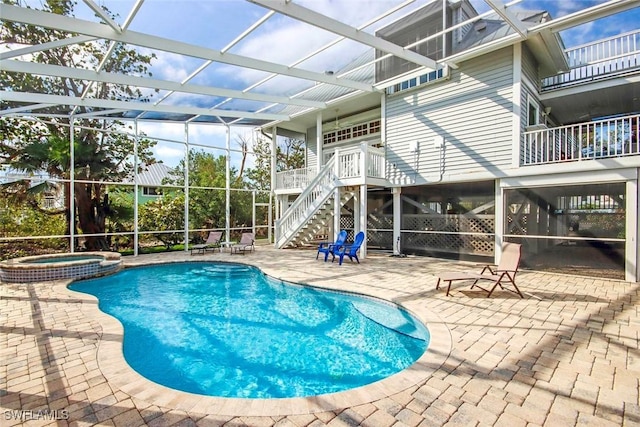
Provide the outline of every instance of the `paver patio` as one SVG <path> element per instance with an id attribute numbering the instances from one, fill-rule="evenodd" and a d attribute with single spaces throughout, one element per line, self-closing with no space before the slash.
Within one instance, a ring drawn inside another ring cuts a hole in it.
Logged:
<path id="1" fill-rule="evenodd" d="M 64 281 L 32 284 L 0 284 L 1 311 L 0 390 L 2 425 L 66 425 L 167 426 L 171 425 L 228 426 L 438 426 L 506 425 L 510 427 L 540 425 L 557 426 L 582 425 L 605 426 L 640 426 L 639 378 L 640 371 L 638 283 L 526 271 L 519 273 L 518 282 L 525 299 L 500 290 L 490 298 L 463 283 L 455 283 L 449 298 L 443 289 L 435 290 L 437 272 L 477 268 L 472 264 L 418 257 L 396 258 L 372 254 L 359 265 L 346 262 L 343 266 L 315 260 L 315 252 L 290 250 L 274 255 L 274 248 L 262 247 L 242 257 L 217 252 L 191 256 L 185 252 L 124 258 L 128 265 L 187 260 L 221 260 L 255 264 L 272 277 L 372 295 L 399 303 L 427 321 L 444 343 L 434 343 L 428 361 L 397 378 L 364 387 L 349 394 L 306 400 L 283 399 L 280 405 L 254 401 L 208 398 L 167 390 L 141 378 L 125 364 L 120 350 L 122 331 L 118 322 L 100 312 L 93 297 L 68 291 Z"/>

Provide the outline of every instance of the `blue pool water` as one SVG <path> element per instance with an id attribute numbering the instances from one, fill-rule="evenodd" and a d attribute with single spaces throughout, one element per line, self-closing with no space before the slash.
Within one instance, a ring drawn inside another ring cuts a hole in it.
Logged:
<path id="1" fill-rule="evenodd" d="M 341 391 L 374 382 L 400 371 L 409 366 L 423 354 L 429 343 L 429 331 L 405 311 L 377 300 L 285 283 L 270 278 L 254 267 L 238 264 L 198 262 L 167 264 L 129 269 L 110 276 L 72 283 L 69 288 L 97 296 L 101 310 L 117 318 L 124 326 L 124 356 L 131 367 L 150 380 L 178 390 L 221 397 L 276 398 L 308 396 Z"/>

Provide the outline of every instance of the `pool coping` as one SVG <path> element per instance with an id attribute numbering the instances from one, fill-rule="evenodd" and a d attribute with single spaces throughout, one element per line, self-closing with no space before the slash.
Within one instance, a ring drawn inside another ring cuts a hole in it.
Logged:
<path id="1" fill-rule="evenodd" d="M 339 392 L 306 397 L 265 399 L 259 398 L 231 398 L 208 396 L 176 390 L 156 383 L 142 376 L 127 364 L 122 350 L 124 329 L 121 323 L 115 318 L 101 311 L 98 306 L 96 297 L 69 289 L 70 280 L 54 286 L 56 292 L 71 294 L 76 297 L 81 295 L 88 300 L 81 304 L 81 311 L 90 319 L 97 321 L 102 326 L 102 334 L 117 337 L 113 340 L 100 340 L 97 352 L 98 367 L 110 384 L 131 396 L 157 406 L 174 408 L 190 412 L 235 416 L 251 416 L 309 414 L 335 410 L 346 407 L 369 403 L 398 393 L 423 383 L 447 360 L 452 348 L 452 337 L 449 329 L 438 315 L 428 310 L 422 310 L 418 313 L 403 304 L 373 295 L 349 291 L 345 293 L 378 299 L 401 307 L 409 312 L 427 326 L 430 336 L 429 346 L 419 359 L 406 369 L 381 380 L 352 389 Z M 302 285 L 335 292 L 334 288 L 302 283 Z M 276 279 L 296 284 L 284 278 L 268 275 Z M 263 269 L 248 263 L 232 262 L 257 267 L 265 274 Z M 146 265 L 165 264 L 167 262 L 155 262 Z M 226 262 L 217 260 L 200 262 Z M 186 260 L 170 262 L 194 262 Z"/>

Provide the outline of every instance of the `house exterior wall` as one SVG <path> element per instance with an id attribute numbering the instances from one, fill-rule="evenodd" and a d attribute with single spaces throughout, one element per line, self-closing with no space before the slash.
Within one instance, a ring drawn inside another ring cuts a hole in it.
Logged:
<path id="1" fill-rule="evenodd" d="M 315 127 L 307 129 L 307 135 L 306 156 L 307 154 L 306 163 L 307 167 L 311 167 L 316 168 L 318 161 L 316 141 L 317 141 L 317 131 Z"/>
<path id="2" fill-rule="evenodd" d="M 509 47 L 486 56 L 467 61 L 457 69 L 451 70 L 450 79 L 412 91 L 402 92 L 386 99 L 386 139 L 388 178 L 394 185 L 417 185 L 443 181 L 460 181 L 469 179 L 469 173 L 490 176 L 494 170 L 510 168 L 512 163 L 513 113 L 513 49 Z M 437 136 L 443 137 L 445 142 L 444 149 L 440 150 L 433 146 Z"/>

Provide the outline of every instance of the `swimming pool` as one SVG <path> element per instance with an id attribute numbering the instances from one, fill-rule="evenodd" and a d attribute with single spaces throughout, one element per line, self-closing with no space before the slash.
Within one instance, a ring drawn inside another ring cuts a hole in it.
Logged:
<path id="1" fill-rule="evenodd" d="M 70 289 L 95 295 L 99 300 L 100 309 L 120 320 L 124 327 L 124 356 L 131 367 L 150 380 L 175 389 L 204 395 L 224 397 L 273 398 L 308 396 L 347 390 L 385 378 L 408 367 L 424 353 L 429 343 L 429 332 L 420 322 L 396 306 L 373 299 L 284 283 L 267 277 L 257 268 L 239 264 L 217 263 L 175 263 L 129 269 L 104 279 L 95 279 L 73 283 Z"/>

